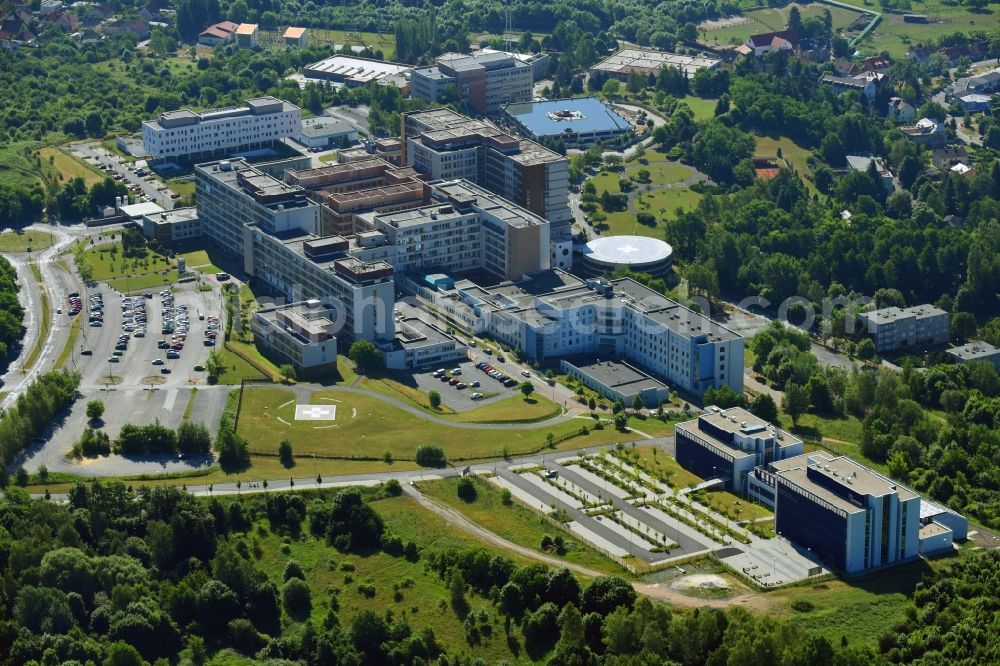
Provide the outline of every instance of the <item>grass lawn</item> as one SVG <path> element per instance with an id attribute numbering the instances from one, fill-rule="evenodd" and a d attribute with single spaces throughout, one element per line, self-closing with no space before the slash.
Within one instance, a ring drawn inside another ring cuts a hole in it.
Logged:
<path id="1" fill-rule="evenodd" d="M 773 512 L 761 505 L 742 499 L 727 491 L 717 490 L 713 491 L 701 491 L 695 499 L 732 520 L 755 520 L 761 518 L 773 518 Z"/>
<path id="2" fill-rule="evenodd" d="M 783 427 L 802 437 L 810 439 L 824 439 L 828 445 L 849 445 L 856 448 L 861 438 L 861 423 L 856 417 L 849 415 L 842 417 L 828 417 L 809 413 L 801 415 L 798 425 L 793 429 L 791 418 L 779 409 L 779 418 Z"/>
<path id="3" fill-rule="evenodd" d="M 845 635 L 850 644 L 871 643 L 902 617 L 917 582 L 928 572 L 953 561 L 957 555 L 929 561 L 921 561 L 896 567 L 859 580 L 847 582 L 835 580 L 808 586 L 795 586 L 770 592 L 765 596 L 771 604 L 769 613 L 780 619 L 793 618 L 796 625 L 806 632 L 818 632 L 837 644 Z M 798 600 L 808 601 L 815 607 L 807 612 L 798 612 L 791 608 L 791 603 Z"/>
<path id="4" fill-rule="evenodd" d="M 201 249 L 179 253 L 177 258 L 183 258 L 185 261 L 188 268 L 193 268 L 208 265 L 212 263 L 207 250 Z"/>
<path id="5" fill-rule="evenodd" d="M 173 262 L 168 258 L 153 252 L 148 248 L 144 249 L 144 256 L 140 258 L 128 258 L 123 255 L 121 241 L 112 242 L 91 247 L 86 250 L 84 255 L 85 259 L 92 269 L 92 278 L 97 281 L 105 281 L 150 273 L 157 273 L 170 270 Z"/>
<path id="6" fill-rule="evenodd" d="M 42 280 L 40 270 L 36 264 L 30 264 L 30 269 L 37 284 L 41 302 L 41 311 L 39 314 L 38 335 L 30 352 L 23 362 L 23 369 L 26 373 L 31 367 L 32 368 L 40 355 L 48 336 L 50 327 L 51 307 L 49 301 L 48 292 Z"/>
<path id="7" fill-rule="evenodd" d="M 663 450 L 652 446 L 637 446 L 634 450 L 639 456 L 639 464 L 648 473 L 655 478 L 665 479 L 672 488 L 683 488 L 696 485 L 704 480 L 680 466 L 675 459 L 666 454 Z"/>
<path id="8" fill-rule="evenodd" d="M 559 416 L 563 411 L 562 407 L 542 396 L 535 394 L 526 400 L 519 392 L 506 399 L 499 400 L 479 408 L 457 414 L 447 418 L 459 422 L 498 423 L 536 422 Z"/>
<path id="9" fill-rule="evenodd" d="M 97 169 L 86 163 L 54 147 L 46 147 L 39 150 L 39 155 L 44 162 L 52 158 L 52 164 L 59 174 L 60 181 L 67 182 L 73 178 L 82 177 L 88 189 L 93 185 L 103 181 L 107 176 Z"/>
<path id="10" fill-rule="evenodd" d="M 226 384 L 235 385 L 240 383 L 242 379 L 259 378 L 264 375 L 256 368 L 234 352 L 222 346 L 219 350 L 222 357 L 225 369 L 218 379 L 218 384 Z"/>
<path id="11" fill-rule="evenodd" d="M 178 194 L 182 197 L 189 197 L 193 195 L 195 191 L 195 183 L 194 179 L 188 176 L 168 179 L 165 183 L 170 190 Z"/>
<path id="12" fill-rule="evenodd" d="M 703 195 L 688 188 L 658 190 L 649 194 L 643 194 L 638 197 L 636 206 L 638 210 L 653 213 L 659 221 L 665 217 L 674 217 L 677 207 L 686 212 L 696 208 Z"/>
<path id="13" fill-rule="evenodd" d="M 566 561 L 604 572 L 620 575 L 627 573 L 618 565 L 552 525 L 536 513 L 512 500 L 509 504 L 504 504 L 499 491 L 487 481 L 473 477 L 477 491 L 475 501 L 467 502 L 457 497 L 458 478 L 420 482 L 417 487 L 424 494 L 454 509 L 503 538 L 524 547 L 538 549 L 543 536 L 561 534 L 565 540 L 566 552 L 562 556 Z"/>
<path id="14" fill-rule="evenodd" d="M 371 32 L 362 32 L 315 28 L 309 28 L 307 38 L 311 46 L 325 43 L 331 45 L 336 45 L 338 49 L 345 45 L 367 46 L 373 50 L 381 50 L 385 60 L 392 61 L 395 57 L 395 39 L 393 34 L 389 33 L 382 34 Z M 281 39 L 281 32 L 262 31 L 261 36 L 262 45 L 272 44 L 279 48 L 284 48 Z"/>
<path id="15" fill-rule="evenodd" d="M 977 31 L 990 33 L 995 32 L 1000 24 L 1000 15 L 993 6 L 981 12 L 972 11 L 968 6 L 943 0 L 926 0 L 914 5 L 913 12 L 928 16 L 928 23 L 924 24 L 905 23 L 900 15 L 885 14 L 882 21 L 873 32 L 859 47 L 865 55 L 886 51 L 895 58 L 904 57 L 906 52 L 911 45 L 931 42 L 944 35 L 959 32 L 968 34 Z M 861 5 L 863 0 L 847 0 L 847 4 Z"/>
<path id="16" fill-rule="evenodd" d="M 678 99 L 684 102 L 690 107 L 696 121 L 708 120 L 714 118 L 717 100 L 713 99 L 705 99 L 689 95 Z"/>
<path id="17" fill-rule="evenodd" d="M 742 43 L 751 35 L 766 32 L 784 30 L 791 6 L 779 9 L 764 8 L 747 11 L 742 15 L 752 20 L 748 23 L 704 31 L 699 25 L 699 36 L 703 42 L 713 46 L 725 46 Z M 825 8 L 831 11 L 832 26 L 835 31 L 851 25 L 858 17 L 862 11 L 876 11 L 872 8 L 855 12 L 842 8 L 822 5 L 817 2 L 798 7 L 803 20 L 813 16 L 821 17 Z"/>
<path id="18" fill-rule="evenodd" d="M 694 172 L 691 168 L 672 162 L 656 162 L 650 161 L 650 164 L 635 164 L 628 169 L 626 173 L 629 177 L 636 178 L 639 170 L 648 170 L 650 177 L 650 184 L 655 185 L 664 185 L 678 183 L 687 179 Z"/>
<path id="19" fill-rule="evenodd" d="M 412 457 L 419 445 L 432 443 L 441 446 L 449 457 L 466 459 L 500 457 L 506 452 L 511 456 L 545 447 L 546 435 L 551 433 L 557 438 L 577 432 L 588 422 L 574 419 L 561 424 L 521 430 L 483 429 L 472 430 L 439 425 L 389 405 L 374 397 L 330 391 L 317 391 L 311 395 L 311 404 L 336 405 L 336 419 L 332 422 L 294 421 L 295 393 L 279 388 L 253 388 L 245 391 L 239 423 L 239 432 L 248 438 L 252 450 L 259 453 L 276 453 L 278 442 L 286 438 L 294 445 L 296 453 L 381 458 L 387 451 L 394 459 Z M 622 434 L 609 428 L 570 438 L 557 444 L 557 448 L 572 448 L 604 444 L 622 439 Z"/>
<path id="20" fill-rule="evenodd" d="M 133 277 L 112 279 L 106 281 L 110 286 L 123 293 L 134 292 L 167 285 L 176 282 L 179 278 L 179 273 L 175 270 L 170 270 L 163 272 L 141 274 Z"/>
<path id="21" fill-rule="evenodd" d="M 338 160 L 338 156 L 336 152 L 327 153 L 319 156 L 319 160 L 324 163 L 334 162 Z"/>
<path id="22" fill-rule="evenodd" d="M 5 185 L 14 188 L 29 187 L 35 184 L 44 184 L 44 181 L 55 181 L 58 177 L 58 172 L 44 160 L 37 160 L 36 144 L 28 142 L 16 142 L 0 145 L 0 185 Z"/>
<path id="23" fill-rule="evenodd" d="M 48 232 L 33 230 L 18 230 L 16 231 L 5 231 L 0 234 L 0 252 L 19 252 L 36 251 L 50 247 L 54 242 L 54 236 Z"/>
<path id="24" fill-rule="evenodd" d="M 497 663 L 507 660 L 521 662 L 524 654 L 515 630 L 512 650 L 492 603 L 470 592 L 465 595 L 471 611 L 486 610 L 491 619 L 492 631 L 473 647 L 468 646 L 462 620 L 450 606 L 447 583 L 425 565 L 425 556 L 416 562 L 379 552 L 362 554 L 342 553 L 309 535 L 289 540 L 264 529 L 254 532 L 260 535 L 261 555 L 257 563 L 280 588 L 282 573 L 288 560 L 293 559 L 302 565 L 313 599 L 311 621 L 321 623 L 329 608 L 331 595 L 336 595 L 342 627 L 349 628 L 352 618 L 363 609 L 381 614 L 390 611 L 398 618 L 407 620 L 415 632 L 424 627 L 432 629 L 438 641 L 452 652 L 473 652 L 487 663 Z M 401 537 L 404 542 L 413 540 L 422 552 L 452 548 L 487 547 L 484 543 L 473 539 L 456 530 L 409 498 L 403 496 L 377 500 L 371 504 L 383 518 L 387 530 Z M 360 585 L 370 585 L 368 594 L 361 592 Z M 525 563 L 522 559 L 514 557 L 519 564 Z"/>
<path id="25" fill-rule="evenodd" d="M 616 194 L 621 192 L 619 184 L 620 174 L 606 171 L 602 171 L 590 179 L 594 185 L 598 195 L 608 192 Z"/>
<path id="26" fill-rule="evenodd" d="M 78 315 L 74 319 L 71 325 L 68 339 L 55 364 L 54 369 L 60 369 L 66 366 L 70 359 L 79 337 L 82 319 L 82 316 Z"/>

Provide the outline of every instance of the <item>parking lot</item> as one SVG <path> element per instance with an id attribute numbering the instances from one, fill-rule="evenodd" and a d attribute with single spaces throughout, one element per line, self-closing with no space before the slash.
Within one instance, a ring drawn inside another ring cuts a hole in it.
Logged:
<path id="1" fill-rule="evenodd" d="M 143 166 L 143 162 L 132 163 L 96 144 L 81 144 L 74 147 L 73 155 L 97 167 L 109 176 L 125 185 L 131 193 L 135 194 L 140 202 L 149 201 L 156 203 L 165 209 L 171 209 L 179 196 L 159 181 Z"/>
<path id="2" fill-rule="evenodd" d="M 418 388 L 424 392 L 435 390 L 441 395 L 443 404 L 458 412 L 466 411 L 512 396 L 517 389 L 517 382 L 513 387 L 509 387 L 477 368 L 475 363 L 471 361 L 446 363 L 441 367 L 411 374 L 412 378 Z M 438 370 L 446 371 L 439 374 Z M 475 395 L 483 396 L 476 399 Z"/>
<path id="3" fill-rule="evenodd" d="M 83 308 L 79 346 L 74 350 L 72 362 L 82 374 L 82 385 L 175 385 L 205 382 L 204 364 L 209 351 L 217 344 L 208 336 L 218 331 L 219 300 L 216 292 L 201 292 L 195 283 L 173 285 L 163 293 L 155 290 L 126 296 L 103 284 L 95 287 L 80 295 Z"/>

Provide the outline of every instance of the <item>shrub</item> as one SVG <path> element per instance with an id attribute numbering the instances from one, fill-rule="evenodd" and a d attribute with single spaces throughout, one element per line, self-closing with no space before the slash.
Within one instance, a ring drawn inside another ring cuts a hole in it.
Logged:
<path id="1" fill-rule="evenodd" d="M 446 457 L 442 447 L 435 445 L 423 445 L 417 448 L 415 459 L 418 464 L 425 467 L 434 467 L 438 468 L 446 466 Z"/>
<path id="2" fill-rule="evenodd" d="M 474 481 L 468 477 L 464 477 L 459 480 L 457 487 L 457 491 L 458 497 L 467 503 L 473 503 L 477 498 L 477 490 Z"/>

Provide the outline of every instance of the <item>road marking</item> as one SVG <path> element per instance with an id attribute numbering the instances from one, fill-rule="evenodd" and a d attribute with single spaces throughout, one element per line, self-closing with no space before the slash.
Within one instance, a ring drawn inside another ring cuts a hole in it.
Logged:
<path id="1" fill-rule="evenodd" d="M 294 403 L 295 399 L 293 398 L 282 404 L 277 407 L 278 410 L 282 409 L 287 406 Z"/>
<path id="2" fill-rule="evenodd" d="M 352 413 L 351 417 L 354 418 L 356 418 L 357 414 L 357 409 L 353 407 L 352 408 Z"/>
<path id="3" fill-rule="evenodd" d="M 317 399 L 329 402 L 335 402 L 339 403 L 343 401 L 340 400 L 326 397 L 320 397 Z"/>
<path id="4" fill-rule="evenodd" d="M 332 425 L 324 426 L 318 426 L 312 428 L 314 429 L 327 429 L 339 427 L 336 423 Z"/>
<path id="5" fill-rule="evenodd" d="M 172 388 L 167 391 L 166 398 L 164 402 L 163 409 L 166 411 L 172 411 L 175 405 L 179 390 L 176 388 Z"/>
<path id="6" fill-rule="evenodd" d="M 336 419 L 336 405 L 329 406 L 319 405 L 297 404 L 295 411 L 295 420 L 332 421 Z"/>
<path id="7" fill-rule="evenodd" d="M 290 423 L 279 416 L 277 419 L 278 420 L 282 423 L 289 426 L 291 425 Z"/>

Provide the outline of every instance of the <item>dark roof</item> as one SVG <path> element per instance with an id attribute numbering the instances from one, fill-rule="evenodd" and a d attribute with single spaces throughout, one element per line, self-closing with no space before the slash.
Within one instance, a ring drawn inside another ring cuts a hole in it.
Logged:
<path id="1" fill-rule="evenodd" d="M 753 35 L 748 39 L 755 47 L 759 47 L 772 44 L 775 38 L 783 39 L 787 41 L 793 46 L 797 46 L 799 42 L 799 36 L 796 30 L 786 30 Z"/>

